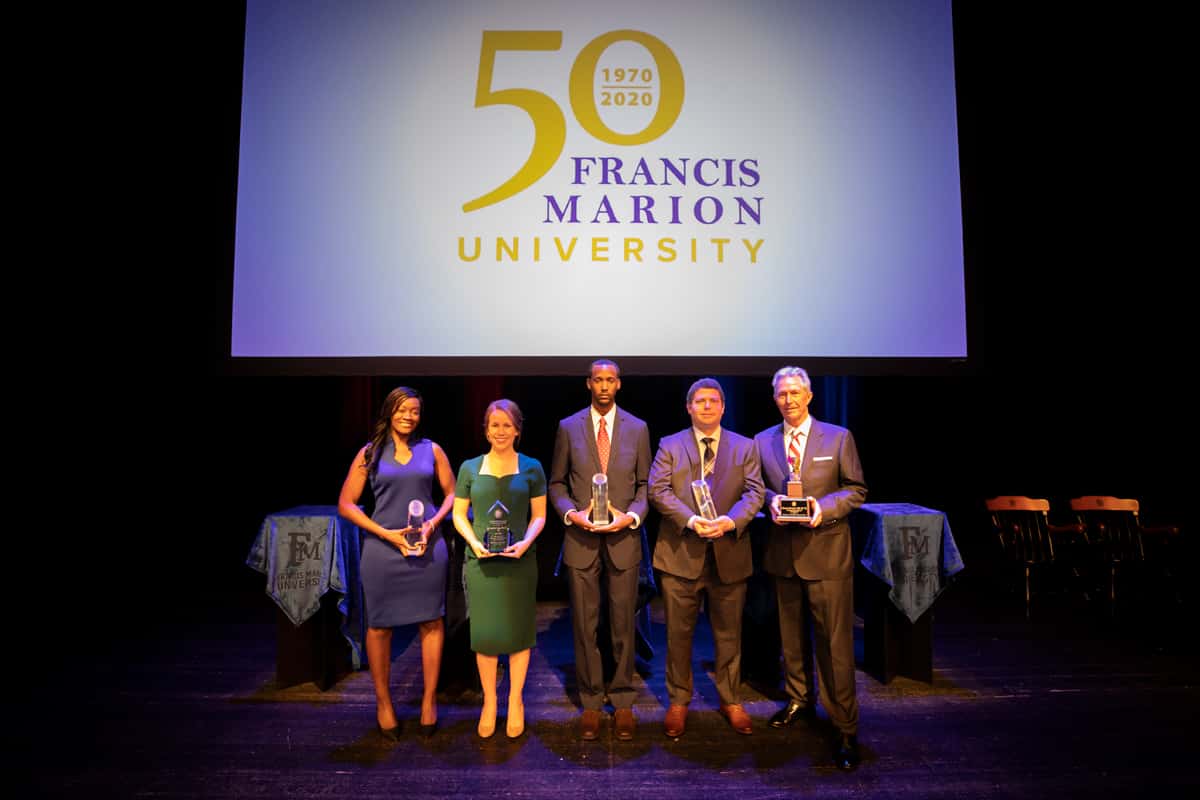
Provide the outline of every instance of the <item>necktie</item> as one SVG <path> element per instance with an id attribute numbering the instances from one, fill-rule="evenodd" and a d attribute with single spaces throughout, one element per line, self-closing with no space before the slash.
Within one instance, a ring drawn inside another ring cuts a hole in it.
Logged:
<path id="1" fill-rule="evenodd" d="M 610 452 L 610 441 L 605 418 L 601 417 L 599 421 L 599 430 L 597 436 L 597 446 L 601 471 L 606 474 Z"/>
<path id="2" fill-rule="evenodd" d="M 712 449 L 713 438 L 706 437 L 701 440 L 705 447 L 703 455 L 703 473 L 705 478 L 712 474 L 714 467 L 715 455 Z"/>
<path id="3" fill-rule="evenodd" d="M 800 461 L 802 457 L 800 443 L 800 433 L 797 431 L 792 434 L 788 450 L 789 468 L 798 473 L 800 470 Z"/>

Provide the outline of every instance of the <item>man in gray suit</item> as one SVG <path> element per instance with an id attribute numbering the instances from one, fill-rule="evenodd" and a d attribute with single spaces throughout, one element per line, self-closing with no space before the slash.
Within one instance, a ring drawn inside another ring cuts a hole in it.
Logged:
<path id="1" fill-rule="evenodd" d="M 580 737 L 587 741 L 598 738 L 605 689 L 602 662 L 597 640 L 602 598 L 601 579 L 606 581 L 614 674 L 606 692 L 614 708 L 614 726 L 618 740 L 632 740 L 636 725 L 632 709 L 634 694 L 635 619 L 642 548 L 641 522 L 647 512 L 647 482 L 650 463 L 649 433 L 645 422 L 615 405 L 615 396 L 621 385 L 618 364 L 606 359 L 593 362 L 586 383 L 592 398 L 589 407 L 560 421 L 556 436 L 548 488 L 550 500 L 565 525 L 562 561 L 567 565 L 573 624 L 576 674 L 583 711 L 580 720 Z M 606 474 L 611 522 L 601 525 L 593 524 L 592 487 L 595 474 Z"/>
<path id="2" fill-rule="evenodd" d="M 841 770 L 853 769 L 859 761 L 857 738 L 858 717 L 853 637 L 853 567 L 849 513 L 864 503 L 867 491 L 854 439 L 847 429 L 811 418 L 808 408 L 812 398 L 811 381 L 803 368 L 785 367 L 777 371 L 772 380 L 774 399 L 784 421 L 763 431 L 755 436 L 772 522 L 762 566 L 775 580 L 789 704 L 770 719 L 771 727 L 787 728 L 800 719 L 815 719 L 816 692 L 810 648 L 815 649 L 824 706 L 838 734 L 834 744 L 834 761 Z M 810 522 L 781 522 L 778 518 L 792 464 L 798 465 L 803 488 L 814 504 Z"/>
<path id="3" fill-rule="evenodd" d="M 714 639 L 716 684 L 722 714 L 739 734 L 752 734 L 751 720 L 740 703 L 741 624 L 746 594 L 746 581 L 752 572 L 752 553 L 747 527 L 763 503 L 763 489 L 757 452 L 751 440 L 719 426 L 726 405 L 723 390 L 716 380 L 703 377 L 689 388 L 686 407 L 693 426 L 662 439 L 650 472 L 650 501 L 662 516 L 652 562 L 661 573 L 668 642 L 666 680 L 670 705 L 664 720 L 664 733 L 672 739 L 683 734 L 693 690 L 691 656 L 701 592 L 707 594 L 707 608 Z M 693 496 L 693 481 L 703 478 L 709 483 L 717 518 L 703 517 Z"/>

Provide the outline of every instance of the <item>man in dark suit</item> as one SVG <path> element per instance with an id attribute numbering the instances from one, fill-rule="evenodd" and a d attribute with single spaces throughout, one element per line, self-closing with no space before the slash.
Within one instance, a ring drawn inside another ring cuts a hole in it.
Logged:
<path id="1" fill-rule="evenodd" d="M 751 734 L 751 720 L 740 703 L 741 624 L 746 594 L 746 581 L 752 572 L 752 553 L 747 527 L 764 501 L 758 454 L 751 440 L 719 426 L 724 412 L 724 393 L 718 381 L 706 377 L 695 382 L 688 391 L 686 408 L 693 426 L 662 439 L 650 472 L 650 501 L 662 516 L 652 563 L 661 573 L 668 642 L 666 681 L 670 704 L 664 722 L 664 732 L 672 739 L 683 734 L 693 690 L 691 658 L 693 637 L 702 593 L 707 594 L 707 610 L 714 637 L 716 685 L 720 700 L 720 711 L 738 733 Z M 709 483 L 715 512 L 710 519 L 703 515 L 693 495 L 693 482 L 703 478 Z"/>
<path id="2" fill-rule="evenodd" d="M 621 385 L 618 365 L 608 359 L 593 362 L 586 383 L 592 398 L 589 407 L 560 421 L 556 437 L 548 488 L 550 500 L 565 525 L 562 559 L 567 566 L 572 613 L 577 683 L 583 708 L 579 730 L 584 741 L 598 738 L 605 687 L 601 655 L 596 641 L 602 602 L 602 576 L 606 583 L 614 674 L 606 692 L 614 708 L 614 726 L 618 740 L 632 740 L 636 725 L 632 709 L 634 697 L 635 618 L 638 595 L 639 566 L 642 560 L 642 520 L 648 511 L 647 484 L 650 462 L 650 442 L 646 423 L 615 405 L 615 396 Z M 593 477 L 602 472 L 607 478 L 610 523 L 598 525 L 592 504 Z"/>
<path id="3" fill-rule="evenodd" d="M 815 420 L 807 412 L 812 396 L 810 376 L 799 367 L 784 367 L 775 373 L 772 383 L 775 402 L 784 420 L 755 436 L 772 522 L 763 563 L 765 571 L 774 576 L 789 704 L 770 719 L 771 727 L 786 728 L 801 719 L 815 719 L 816 692 L 810 648 L 815 650 L 824 706 L 838 734 L 834 743 L 834 761 L 840 769 L 853 769 L 859 761 L 857 738 L 858 717 L 853 637 L 853 568 L 849 512 L 865 502 L 866 487 L 854 439 L 848 429 Z M 786 496 L 791 465 L 797 465 L 803 490 L 813 504 L 810 522 L 780 522 L 780 496 Z"/>

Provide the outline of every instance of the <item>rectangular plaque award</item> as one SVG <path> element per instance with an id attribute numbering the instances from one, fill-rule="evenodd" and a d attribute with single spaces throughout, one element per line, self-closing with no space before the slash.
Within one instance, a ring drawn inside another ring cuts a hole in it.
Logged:
<path id="1" fill-rule="evenodd" d="M 501 501 L 497 500 L 488 511 L 484 545 L 489 552 L 498 553 L 506 549 L 512 542 L 512 537 L 509 525 L 509 510 Z"/>
<path id="2" fill-rule="evenodd" d="M 408 521 L 407 526 L 412 529 L 405 533 L 405 539 L 408 545 L 414 547 L 420 545 L 422 532 L 420 531 L 424 521 L 425 508 L 422 501 L 414 499 L 409 503 L 408 510 Z"/>
<path id="3" fill-rule="evenodd" d="M 608 506 L 608 484 L 606 474 L 597 472 L 592 478 L 592 501 L 591 520 L 595 525 L 602 526 L 608 525 L 611 521 Z"/>
<path id="4" fill-rule="evenodd" d="M 792 470 L 786 483 L 786 496 L 780 496 L 780 512 L 776 519 L 780 522 L 795 522 L 806 523 L 811 521 L 813 516 L 810 498 L 805 496 L 799 471 L 800 463 L 793 463 L 789 458 L 789 465 Z"/>
<path id="5" fill-rule="evenodd" d="M 710 487 L 708 483 L 705 479 L 699 479 L 693 481 L 691 485 L 698 515 L 707 520 L 715 520 L 718 516 L 712 496 Z"/>

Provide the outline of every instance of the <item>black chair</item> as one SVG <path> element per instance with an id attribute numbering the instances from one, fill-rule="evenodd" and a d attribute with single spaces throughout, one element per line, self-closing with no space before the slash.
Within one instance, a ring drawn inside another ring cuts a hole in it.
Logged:
<path id="1" fill-rule="evenodd" d="M 1107 496 L 1089 495 L 1073 498 L 1070 503 L 1079 523 L 1086 527 L 1090 547 L 1097 564 L 1100 588 L 1106 598 L 1108 615 L 1116 618 L 1118 611 L 1118 596 L 1129 597 L 1128 606 L 1133 607 L 1155 595 L 1165 595 L 1182 603 L 1175 578 L 1176 548 L 1180 532 L 1177 526 L 1142 526 L 1139 516 L 1140 503 L 1136 500 Z"/>
<path id="2" fill-rule="evenodd" d="M 1081 524 L 1056 525 L 1049 522 L 1049 504 L 1048 500 L 1017 496 L 999 496 L 986 501 L 993 529 L 1007 567 L 1014 568 L 1023 593 L 1026 618 L 1031 618 L 1035 583 L 1038 593 L 1045 591 L 1068 591 L 1082 584 L 1084 565 L 1080 557 L 1087 543 L 1086 528 Z"/>

